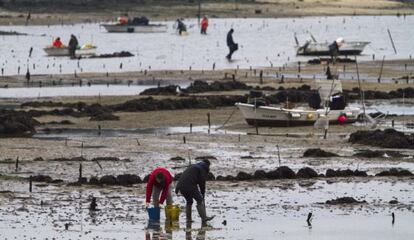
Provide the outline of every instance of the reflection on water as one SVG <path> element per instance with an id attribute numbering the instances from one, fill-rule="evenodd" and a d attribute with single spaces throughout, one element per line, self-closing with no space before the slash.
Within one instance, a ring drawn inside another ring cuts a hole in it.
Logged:
<path id="1" fill-rule="evenodd" d="M 192 240 L 194 239 L 199 240 L 206 240 L 206 232 L 209 230 L 213 230 L 213 228 L 205 223 L 201 223 L 200 228 L 193 228 L 193 225 L 199 225 L 192 222 L 186 222 L 185 228 L 181 229 L 179 221 L 171 221 L 165 220 L 164 229 L 161 227 L 161 223 L 159 221 L 155 221 L 149 220 L 147 226 L 145 230 L 145 240 L 155 240 L 178 239 L 182 239 L 182 236 L 178 236 L 177 238 L 174 238 L 174 233 L 185 232 L 185 240 Z"/>

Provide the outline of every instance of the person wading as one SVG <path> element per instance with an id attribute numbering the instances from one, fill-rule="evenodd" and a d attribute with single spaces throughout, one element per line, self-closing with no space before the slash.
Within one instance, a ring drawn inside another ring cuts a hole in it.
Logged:
<path id="1" fill-rule="evenodd" d="M 213 216 L 208 217 L 206 213 L 205 200 L 205 185 L 207 177 L 209 172 L 210 160 L 204 160 L 188 167 L 181 175 L 177 184 L 175 192 L 178 194 L 180 192 L 184 197 L 186 201 L 186 221 L 191 223 L 192 219 L 192 209 L 193 199 L 195 199 L 197 203 L 197 210 L 201 219 L 203 224 L 211 220 L 215 217 Z"/>
<path id="2" fill-rule="evenodd" d="M 201 34 L 208 34 L 206 33 L 208 26 L 208 18 L 205 16 L 204 16 L 201 22 Z"/>
<path id="3" fill-rule="evenodd" d="M 153 203 L 154 207 L 159 207 L 159 204 L 163 204 L 166 199 L 167 206 L 173 204 L 172 191 L 172 185 L 173 177 L 167 169 L 163 168 L 156 168 L 150 175 L 147 183 L 146 194 L 146 206 L 148 209 L 150 202 L 151 196 L 152 194 Z"/>
<path id="4" fill-rule="evenodd" d="M 75 58 L 75 52 L 78 45 L 79 44 L 77 38 L 72 34 L 69 42 L 68 45 L 70 58 L 73 59 Z"/>
<path id="5" fill-rule="evenodd" d="M 227 45 L 229 49 L 229 53 L 226 57 L 230 62 L 233 53 L 237 50 L 238 50 L 238 44 L 234 42 L 232 34 L 233 34 L 234 30 L 232 29 L 231 28 L 227 35 Z"/>

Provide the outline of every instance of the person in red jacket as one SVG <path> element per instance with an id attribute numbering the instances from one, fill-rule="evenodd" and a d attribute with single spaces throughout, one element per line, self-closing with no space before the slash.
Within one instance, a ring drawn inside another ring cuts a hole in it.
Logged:
<path id="1" fill-rule="evenodd" d="M 151 199 L 151 194 L 153 199 L 153 203 L 155 207 L 159 207 L 159 204 L 163 204 L 166 199 L 167 205 L 173 204 L 171 184 L 173 180 L 172 176 L 168 170 L 160 167 L 155 169 L 150 175 L 147 183 L 146 194 L 146 207 L 148 207 Z"/>
<path id="2" fill-rule="evenodd" d="M 201 34 L 208 34 L 206 33 L 208 25 L 208 20 L 206 16 L 204 16 L 201 22 Z"/>
<path id="3" fill-rule="evenodd" d="M 61 48 L 63 44 L 62 43 L 60 39 L 60 37 L 57 37 L 53 43 L 53 46 L 57 48 Z"/>

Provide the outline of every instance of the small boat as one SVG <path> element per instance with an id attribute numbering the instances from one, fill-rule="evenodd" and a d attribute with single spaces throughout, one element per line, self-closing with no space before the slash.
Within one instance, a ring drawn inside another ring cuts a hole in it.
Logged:
<path id="1" fill-rule="evenodd" d="M 43 49 L 49 57 L 50 56 L 69 56 L 69 48 L 65 46 L 66 47 L 56 48 L 58 47 L 48 46 Z M 87 44 L 89 45 L 85 45 L 75 51 L 75 55 L 80 56 L 88 56 L 95 55 L 97 47 Z"/>
<path id="2" fill-rule="evenodd" d="M 297 47 L 297 55 L 318 56 L 326 55 L 330 55 L 329 45 L 332 44 L 327 42 L 323 43 L 320 43 L 311 41 L 307 41 L 306 43 L 301 46 Z M 347 41 L 343 42 L 339 49 L 339 55 L 360 55 L 364 49 L 370 42 L 360 41 Z"/>
<path id="3" fill-rule="evenodd" d="M 344 107 L 341 109 L 331 109 L 331 106 L 314 109 L 288 108 L 283 107 L 267 106 L 262 104 L 254 98 L 253 100 L 248 103 L 237 103 L 235 104 L 242 113 L 246 121 L 249 125 L 256 126 L 283 127 L 303 126 L 314 125 L 319 119 L 322 122 L 330 122 L 326 124 L 353 123 L 357 121 L 359 116 L 361 113 L 361 109 L 353 107 Z M 338 87 L 335 87 L 336 91 L 331 91 L 323 90 L 323 88 L 319 88 L 320 99 L 324 99 L 326 103 L 334 94 L 339 94 Z M 334 81 L 320 80 L 318 82 L 323 85 L 328 86 Z M 340 86 L 340 92 L 342 92 L 342 86 Z M 340 82 L 337 79 L 336 82 Z"/>
<path id="4" fill-rule="evenodd" d="M 117 23 L 104 24 L 100 24 L 110 33 L 155 33 L 166 32 L 167 30 L 167 25 L 161 24 L 150 24 L 148 19 L 146 17 L 134 18 L 130 19 L 125 17 L 119 17 Z"/>

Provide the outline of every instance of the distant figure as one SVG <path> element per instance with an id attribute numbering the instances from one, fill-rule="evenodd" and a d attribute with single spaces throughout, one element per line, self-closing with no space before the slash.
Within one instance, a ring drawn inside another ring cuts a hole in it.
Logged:
<path id="1" fill-rule="evenodd" d="M 53 47 L 57 48 L 61 48 L 63 44 L 62 43 L 60 39 L 60 37 L 57 37 L 53 43 Z"/>
<path id="2" fill-rule="evenodd" d="M 187 31 L 186 28 L 185 24 L 183 23 L 181 19 L 177 19 L 176 21 L 177 23 L 177 29 L 179 33 L 179 35 L 183 35 L 183 33 Z"/>
<path id="3" fill-rule="evenodd" d="M 201 22 L 201 34 L 208 34 L 206 33 L 208 26 L 208 18 L 205 16 L 204 16 Z"/>
<path id="4" fill-rule="evenodd" d="M 68 45 L 69 49 L 69 54 L 71 59 L 74 59 L 75 57 L 75 52 L 78 45 L 79 44 L 77 38 L 72 34 Z"/>
<path id="5" fill-rule="evenodd" d="M 328 64 L 326 72 L 327 80 L 333 80 L 333 76 L 330 69 L 330 67 Z"/>
<path id="6" fill-rule="evenodd" d="M 230 62 L 233 53 L 237 50 L 238 50 L 238 44 L 234 42 L 232 34 L 233 34 L 234 30 L 232 29 L 231 28 L 227 35 L 227 45 L 229 49 L 229 53 L 226 57 Z"/>
<path id="7" fill-rule="evenodd" d="M 339 54 L 339 49 L 344 42 L 344 39 L 340 37 L 331 44 L 329 46 L 329 51 L 331 58 L 333 64 L 335 64 L 338 56 Z"/>

